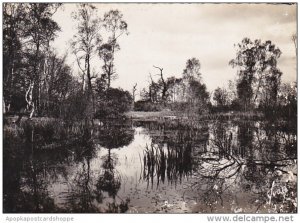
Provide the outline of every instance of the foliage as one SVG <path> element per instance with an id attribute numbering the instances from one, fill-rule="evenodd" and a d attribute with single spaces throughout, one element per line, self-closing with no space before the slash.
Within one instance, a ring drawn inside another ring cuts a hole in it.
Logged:
<path id="1" fill-rule="evenodd" d="M 149 111 L 147 112 L 154 111 L 159 111 L 163 110 L 164 106 L 160 104 L 156 104 L 149 101 L 146 101 L 140 100 L 134 103 L 134 110 L 137 111 Z"/>
<path id="2" fill-rule="evenodd" d="M 78 10 L 75 12 L 73 12 L 73 19 L 77 21 L 77 33 L 73 37 L 71 44 L 72 49 L 75 56 L 76 56 L 78 68 L 80 69 L 82 78 L 82 89 L 87 97 L 85 98 L 87 102 L 86 107 L 85 113 L 87 118 L 92 118 L 93 114 L 91 111 L 95 109 L 95 100 L 93 91 L 92 80 L 97 77 L 92 75 L 92 67 L 91 63 L 92 57 L 96 54 L 96 50 L 98 46 L 102 42 L 102 38 L 99 32 L 100 27 L 99 26 L 100 20 L 97 15 L 97 9 L 91 4 L 87 4 L 83 3 L 83 4 L 78 5 Z"/>
<path id="3" fill-rule="evenodd" d="M 102 67 L 103 72 L 102 76 L 105 78 L 107 85 L 107 89 L 110 88 L 112 80 L 117 78 L 117 75 L 114 62 L 115 53 L 119 50 L 120 50 L 120 46 L 118 42 L 117 43 L 118 38 L 124 34 L 128 34 L 127 27 L 128 29 L 128 25 L 126 22 L 123 18 L 123 14 L 118 10 L 110 10 L 109 12 L 105 13 L 103 20 L 103 26 L 106 30 L 107 31 L 109 36 L 107 42 L 101 45 L 98 49 L 98 53 L 100 58 L 103 60 L 104 64 Z"/>
<path id="4" fill-rule="evenodd" d="M 282 52 L 270 41 L 263 42 L 260 40 L 253 41 L 248 38 L 244 38 L 241 43 L 237 44 L 236 58 L 230 61 L 229 64 L 238 68 L 238 72 L 237 93 L 240 105 L 243 105 L 244 110 L 251 109 L 254 105 L 256 108 L 258 104 L 268 107 L 273 107 L 276 105 L 279 86 L 282 73 L 277 67 L 277 62 Z"/>
<path id="5" fill-rule="evenodd" d="M 56 33 L 61 30 L 58 25 L 52 18 L 52 16 L 60 5 L 61 4 L 18 3 L 6 3 L 4 7 L 4 52 L 6 60 L 4 61 L 5 69 L 4 68 L 5 84 L 4 101 L 7 105 L 6 109 L 10 111 L 10 104 L 15 102 L 12 101 L 13 97 L 23 95 L 27 105 L 27 110 L 31 110 L 31 117 L 36 109 L 40 113 L 41 100 L 40 102 L 42 89 L 41 86 L 41 82 L 44 77 L 45 69 L 44 63 L 47 59 L 47 54 L 50 42 L 54 40 Z"/>
<path id="6" fill-rule="evenodd" d="M 276 109 L 278 115 L 295 124 L 296 126 L 297 114 L 297 83 L 287 84 L 286 83 L 281 85 L 279 92 L 278 103 L 278 109 Z"/>
<path id="7" fill-rule="evenodd" d="M 155 82 L 150 74 L 151 81 L 148 87 L 148 89 L 144 88 L 141 92 L 142 100 L 135 103 L 135 110 L 140 111 L 160 111 L 163 109 L 170 109 L 174 110 L 179 109 L 188 115 L 197 116 L 208 112 L 210 104 L 209 99 L 209 94 L 204 83 L 201 82 L 200 64 L 199 60 L 195 58 L 191 58 L 186 62 L 186 67 L 183 71 L 182 78 L 176 78 L 173 76 L 169 77 L 165 80 L 163 76 L 163 70 L 164 69 L 154 66 L 160 70 L 160 79 Z M 179 104 L 184 105 L 184 109 L 180 108 Z"/>
<path id="8" fill-rule="evenodd" d="M 192 59 L 188 59 L 186 63 L 186 67 L 183 72 L 183 79 L 190 80 L 196 80 L 200 81 L 201 77 L 200 69 L 201 67 L 200 62 L 199 60 L 195 58 L 190 58 Z"/>
<path id="9" fill-rule="evenodd" d="M 132 105 L 132 99 L 133 101 L 131 94 L 127 91 L 121 89 L 115 88 L 110 88 L 103 92 L 100 92 L 97 96 L 97 101 L 95 117 L 101 119 L 111 117 L 117 117 L 121 114 L 125 112 L 130 110 Z"/>
<path id="10" fill-rule="evenodd" d="M 103 62 L 113 63 L 114 53 L 121 48 L 116 41 L 121 34 L 127 33 L 127 23 L 122 19 L 123 15 L 117 10 L 112 10 L 105 14 L 103 20 L 98 16 L 96 8 L 91 4 L 79 4 L 76 11 L 71 16 L 77 23 L 77 32 L 70 41 L 72 51 L 76 57 L 76 61 L 82 78 L 78 80 L 74 72 L 67 64 L 67 54 L 60 58 L 49 45 L 55 39 L 60 29 L 57 23 L 53 20 L 53 16 L 62 4 L 18 3 L 5 3 L 3 12 L 4 20 L 3 34 L 4 50 L 4 113 L 18 114 L 21 121 L 23 115 L 29 115 L 31 119 L 32 115 L 62 118 L 67 121 L 72 121 L 93 118 L 96 110 L 95 91 L 103 91 L 107 89 L 108 81 L 105 72 L 98 78 L 98 73 L 92 69 L 92 57 L 96 55 L 99 50 L 105 52 L 99 56 Z M 102 97 L 102 106 L 112 106 L 111 108 L 104 108 L 115 115 L 119 112 L 127 111 L 129 107 L 130 95 L 111 90 L 105 93 L 105 102 Z M 104 27 L 109 37 L 107 43 L 102 44 L 102 33 L 100 34 L 101 26 Z M 124 101 L 118 106 L 113 105 L 120 103 L 112 103 L 119 95 Z M 118 95 L 109 97 L 110 93 Z"/>

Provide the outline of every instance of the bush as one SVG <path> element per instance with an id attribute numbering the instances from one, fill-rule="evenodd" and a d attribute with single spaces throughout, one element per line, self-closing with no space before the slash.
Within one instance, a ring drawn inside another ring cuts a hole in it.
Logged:
<path id="1" fill-rule="evenodd" d="M 95 118 L 114 118 L 118 117 L 124 113 L 125 112 L 130 110 L 132 106 L 132 98 L 129 92 L 121 89 L 111 88 L 110 88 L 103 92 L 99 95 L 99 99 L 96 106 L 96 111 Z"/>
<path id="2" fill-rule="evenodd" d="M 138 101 L 136 102 L 135 102 L 134 106 L 134 110 L 137 111 L 159 111 L 163 110 L 164 106 L 162 104 L 150 102 L 151 101 Z"/>
<path id="3" fill-rule="evenodd" d="M 69 96 L 69 97 L 66 101 L 63 110 L 63 114 L 62 114 L 65 121 L 69 122 L 73 122 L 77 120 L 82 120 L 85 118 L 86 108 L 88 106 L 87 95 L 80 91 L 78 91 Z"/>

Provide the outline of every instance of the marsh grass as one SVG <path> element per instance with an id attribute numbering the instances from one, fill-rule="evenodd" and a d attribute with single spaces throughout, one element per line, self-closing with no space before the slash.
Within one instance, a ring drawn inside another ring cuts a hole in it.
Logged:
<path id="1" fill-rule="evenodd" d="M 61 120 L 49 118 L 38 118 L 30 120 L 24 120 L 18 125 L 10 120 L 5 122 L 3 131 L 4 133 L 4 140 L 5 144 L 9 145 L 11 143 L 27 143 L 34 144 L 35 148 L 46 149 L 51 149 L 59 147 L 63 145 L 81 142 L 88 141 L 91 137 L 90 125 L 89 127 L 83 122 L 76 122 L 69 124 Z"/>
<path id="2" fill-rule="evenodd" d="M 160 145 L 154 144 L 149 145 L 146 145 L 146 148 L 144 152 L 143 161 L 143 175 L 145 179 L 153 184 L 155 176 L 157 181 L 157 185 L 159 185 L 160 181 L 164 184 L 166 177 L 169 182 L 173 183 L 177 183 L 178 179 L 181 183 L 182 178 L 191 174 L 192 168 L 192 151 L 190 143 L 182 144 L 180 146 L 174 147 L 167 146 L 166 148 Z"/>

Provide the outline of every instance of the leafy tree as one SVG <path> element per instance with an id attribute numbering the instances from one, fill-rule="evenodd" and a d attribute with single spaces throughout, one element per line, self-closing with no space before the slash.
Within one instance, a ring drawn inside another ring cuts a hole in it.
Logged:
<path id="1" fill-rule="evenodd" d="M 277 109 L 281 114 L 282 116 L 287 118 L 290 121 L 296 121 L 297 118 L 297 82 L 290 84 L 285 83 L 280 86 L 278 101 L 278 109 Z M 294 123 L 296 124 L 298 122 Z"/>
<path id="2" fill-rule="evenodd" d="M 130 93 L 121 89 L 115 88 L 110 88 L 105 91 L 106 97 L 101 99 L 100 96 L 98 102 L 97 100 L 96 117 L 98 118 L 113 117 L 117 117 L 121 114 L 131 109 L 133 99 Z"/>
<path id="3" fill-rule="evenodd" d="M 200 62 L 199 60 L 195 58 L 190 58 L 192 59 L 188 59 L 186 63 L 186 67 L 183 72 L 183 79 L 190 80 L 196 80 L 200 81 L 201 79 L 200 67 L 201 68 Z"/>
<path id="4" fill-rule="evenodd" d="M 30 111 L 30 119 L 36 110 L 40 113 L 41 91 L 42 93 L 41 86 L 44 76 L 46 56 L 49 49 L 50 42 L 54 40 L 56 34 L 60 29 L 56 22 L 51 18 L 61 4 L 35 3 L 6 3 L 4 6 L 3 16 L 4 14 L 4 40 L 4 54 L 6 59 L 4 61 L 4 70 L 5 98 L 7 98 L 8 104 L 13 103 L 16 110 L 20 109 Z"/>
<path id="5" fill-rule="evenodd" d="M 71 72 L 71 68 L 65 63 L 66 55 L 62 58 L 59 58 L 54 52 L 50 52 L 47 60 L 45 72 L 45 76 L 42 83 L 42 87 L 41 98 L 42 96 L 41 104 L 41 108 L 44 115 L 49 115 L 58 117 L 62 115 L 62 110 L 65 106 L 66 101 L 72 90 L 74 90 L 75 85 L 74 85 L 76 81 L 74 79 Z"/>
<path id="6" fill-rule="evenodd" d="M 101 42 L 102 38 L 99 32 L 100 28 L 99 26 L 100 20 L 97 16 L 97 10 L 92 4 L 78 4 L 78 10 L 75 12 L 73 12 L 73 19 L 77 21 L 77 33 L 73 37 L 71 44 L 73 52 L 76 57 L 78 66 L 82 73 L 83 81 L 83 85 L 82 90 L 86 93 L 87 101 L 91 102 L 86 111 L 87 115 L 92 115 L 95 108 L 95 101 L 93 92 L 92 79 L 97 78 L 91 74 L 91 62 L 92 58 L 96 53 L 97 48 Z"/>
<path id="7" fill-rule="evenodd" d="M 238 81 L 237 86 L 237 91 L 239 102 L 240 105 L 243 106 L 243 107 L 245 111 L 250 107 L 251 103 L 251 99 L 253 95 L 252 83 L 252 79 L 251 74 L 249 78 L 249 76 L 244 76 Z"/>
<path id="8" fill-rule="evenodd" d="M 178 100 L 179 87 L 182 82 L 182 79 L 180 78 L 175 78 L 174 76 L 170 76 L 172 77 L 167 78 L 166 83 L 167 92 L 166 93 L 166 100 L 169 102 L 176 102 L 174 101 Z"/>
<path id="9" fill-rule="evenodd" d="M 24 24 L 26 15 L 24 10 L 25 6 L 21 4 L 4 3 L 3 6 L 3 86 L 4 110 L 10 111 L 11 102 L 13 104 L 13 97 L 24 98 L 25 92 L 21 90 L 21 86 L 23 86 L 23 79 L 21 74 L 21 70 L 23 66 L 22 61 L 23 54 L 22 49 L 22 39 L 24 35 Z"/>
<path id="10" fill-rule="evenodd" d="M 229 105 L 233 106 L 234 100 L 235 102 L 237 97 L 236 86 L 236 82 L 231 80 L 228 81 L 227 89 L 227 93 L 228 101 Z"/>
<path id="11" fill-rule="evenodd" d="M 223 107 L 228 105 L 228 95 L 226 90 L 219 87 L 216 89 L 215 90 L 213 96 L 213 100 L 215 101 L 217 106 L 222 108 Z"/>
<path id="12" fill-rule="evenodd" d="M 208 108 L 209 93 L 207 91 L 205 83 L 201 83 L 200 62 L 198 59 L 194 58 L 188 60 L 186 64 L 186 68 L 183 71 L 183 92 L 182 90 L 184 101 L 188 103 L 187 109 L 193 112 L 193 113 L 200 114 L 207 112 Z"/>
<path id="13" fill-rule="evenodd" d="M 123 19 L 123 15 L 120 11 L 116 10 L 110 10 L 109 12 L 105 13 L 103 21 L 103 25 L 106 30 L 109 34 L 108 41 L 99 47 L 99 54 L 100 58 L 104 61 L 104 64 L 102 68 L 103 70 L 103 74 L 104 74 L 107 81 L 107 88 L 110 88 L 112 80 L 117 78 L 117 74 L 115 68 L 114 62 L 115 54 L 119 49 L 120 51 L 120 46 L 118 42 L 117 43 L 118 38 L 122 36 L 124 34 L 128 34 L 127 27 L 127 23 Z"/>
<path id="14" fill-rule="evenodd" d="M 264 109 L 274 109 L 277 105 L 278 92 L 279 92 L 281 77 L 282 73 L 278 70 L 274 70 L 271 75 L 265 77 L 265 86 L 263 90 L 263 95 L 262 95 L 260 104 L 266 108 Z"/>
<path id="15" fill-rule="evenodd" d="M 189 82 L 190 88 L 190 93 L 188 97 L 188 103 L 190 107 L 194 107 L 196 113 L 198 114 L 202 114 L 207 112 L 208 110 L 209 97 L 209 93 L 207 92 L 206 85 L 199 82 L 195 80 L 193 80 Z"/>
<path id="16" fill-rule="evenodd" d="M 281 51 L 270 41 L 262 42 L 259 40 L 252 41 L 248 38 L 244 38 L 241 43 L 237 44 L 236 58 L 230 61 L 229 64 L 238 68 L 237 93 L 240 104 L 244 106 L 244 110 L 250 109 L 253 105 L 257 106 L 259 101 L 268 100 L 268 98 L 276 103 L 276 97 L 278 89 L 280 83 L 281 71 L 277 67 L 277 59 L 281 56 Z M 262 95 L 269 95 L 263 99 Z"/>
<path id="17" fill-rule="evenodd" d="M 60 4 L 53 4 L 47 3 L 43 4 L 37 3 L 30 3 L 26 4 L 27 20 L 24 38 L 28 41 L 26 41 L 25 49 L 27 53 L 27 59 L 28 67 L 27 72 L 28 82 L 29 86 L 26 92 L 26 99 L 28 106 L 31 110 L 30 119 L 34 112 L 36 107 L 38 112 L 40 111 L 41 89 L 41 83 L 43 78 L 43 64 L 42 64 L 45 60 L 45 55 L 49 48 L 50 42 L 54 40 L 57 32 L 60 31 L 60 28 L 56 22 L 52 18 L 53 15 L 57 10 Z"/>

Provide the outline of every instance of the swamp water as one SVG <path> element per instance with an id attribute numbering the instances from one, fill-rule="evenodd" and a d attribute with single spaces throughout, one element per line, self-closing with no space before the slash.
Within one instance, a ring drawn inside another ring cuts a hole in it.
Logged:
<path id="1" fill-rule="evenodd" d="M 283 126 L 261 121 L 209 121 L 184 126 L 175 121 L 160 122 L 128 121 L 103 123 L 94 130 L 91 142 L 84 144 L 77 144 L 57 149 L 33 149 L 27 144 L 12 148 L 4 143 L 4 171 L 3 176 L 4 212 L 62 212 L 73 213 L 94 212 L 161 213 L 260 213 L 297 212 L 297 144 L 296 131 L 290 131 Z"/>

